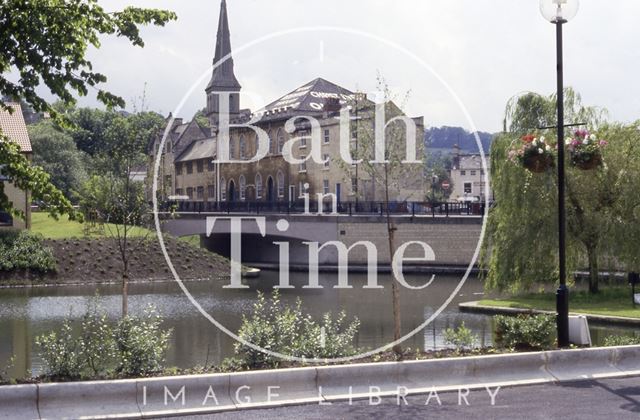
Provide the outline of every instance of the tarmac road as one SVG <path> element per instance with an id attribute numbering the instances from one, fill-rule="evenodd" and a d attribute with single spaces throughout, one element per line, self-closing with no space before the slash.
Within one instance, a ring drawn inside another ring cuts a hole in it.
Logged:
<path id="1" fill-rule="evenodd" d="M 503 388 L 496 393 L 494 388 L 489 389 L 495 396 L 495 405 L 491 405 L 491 398 L 487 390 L 471 391 L 466 398 L 468 405 L 465 404 L 464 392 L 448 392 L 435 395 L 408 395 L 405 402 L 395 397 L 382 398 L 378 405 L 373 405 L 378 401 L 360 400 L 335 402 L 331 405 L 322 405 L 314 404 L 265 409 L 245 410 L 209 415 L 181 417 L 188 420 L 219 419 L 255 420 L 274 419 L 332 419 L 422 419 L 426 418 L 443 419 L 560 419 L 564 420 L 577 419 L 605 419 L 609 420 L 640 419 L 640 377 L 608 379 Z"/>

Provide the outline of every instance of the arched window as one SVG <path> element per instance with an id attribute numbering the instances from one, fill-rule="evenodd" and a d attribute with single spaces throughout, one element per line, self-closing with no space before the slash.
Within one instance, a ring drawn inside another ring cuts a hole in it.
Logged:
<path id="1" fill-rule="evenodd" d="M 278 197 L 284 197 L 285 186 L 284 183 L 284 176 L 282 172 L 278 170 L 277 177 L 277 185 Z"/>
<path id="2" fill-rule="evenodd" d="M 229 142 L 229 156 L 231 160 L 235 159 L 235 143 L 234 139 L 230 137 Z"/>
<path id="3" fill-rule="evenodd" d="M 222 177 L 220 181 L 220 186 L 222 186 L 222 188 L 220 190 L 220 199 L 221 201 L 225 201 L 226 199 L 226 181 L 224 177 Z"/>
<path id="4" fill-rule="evenodd" d="M 278 149 L 277 153 L 280 154 L 282 154 L 285 138 L 284 135 L 284 132 L 280 127 L 277 132 L 277 145 Z"/>
<path id="5" fill-rule="evenodd" d="M 246 180 L 244 175 L 241 175 L 239 178 L 239 182 L 240 198 L 241 200 L 245 200 L 246 196 Z"/>
<path id="6" fill-rule="evenodd" d="M 244 135 L 241 135 L 239 141 L 239 152 L 240 154 L 239 159 L 242 160 L 246 159 L 246 143 Z"/>
<path id="7" fill-rule="evenodd" d="M 261 199 L 262 197 L 263 187 L 262 182 L 262 178 L 261 174 L 257 173 L 255 179 L 256 199 Z"/>
<path id="8" fill-rule="evenodd" d="M 268 134 L 268 138 L 269 144 L 268 154 L 275 154 L 276 152 L 274 140 L 274 135 L 272 130 L 269 130 Z"/>

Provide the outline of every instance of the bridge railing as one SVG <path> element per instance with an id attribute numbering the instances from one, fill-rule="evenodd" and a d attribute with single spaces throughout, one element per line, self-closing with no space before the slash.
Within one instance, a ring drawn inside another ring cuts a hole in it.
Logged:
<path id="1" fill-rule="evenodd" d="M 260 214 L 302 214 L 306 212 L 317 214 L 321 209 L 324 214 L 329 214 L 333 211 L 331 202 L 320 203 L 316 202 L 309 202 L 306 210 L 304 200 L 294 201 L 235 201 L 231 202 L 195 201 L 188 201 L 166 202 L 161 206 L 162 211 L 170 209 L 183 213 L 237 213 Z M 439 216 L 482 215 L 485 210 L 485 203 L 453 202 L 388 202 L 389 213 L 395 215 L 430 216 L 434 217 Z M 337 212 L 342 215 L 385 215 L 387 207 L 386 202 L 372 201 L 350 201 L 337 203 Z"/>

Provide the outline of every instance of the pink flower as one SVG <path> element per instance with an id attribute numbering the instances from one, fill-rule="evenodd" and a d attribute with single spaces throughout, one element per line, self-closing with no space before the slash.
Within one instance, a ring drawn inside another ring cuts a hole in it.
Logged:
<path id="1" fill-rule="evenodd" d="M 608 145 L 608 142 L 605 140 L 600 140 L 599 143 L 600 146 L 604 146 Z"/>

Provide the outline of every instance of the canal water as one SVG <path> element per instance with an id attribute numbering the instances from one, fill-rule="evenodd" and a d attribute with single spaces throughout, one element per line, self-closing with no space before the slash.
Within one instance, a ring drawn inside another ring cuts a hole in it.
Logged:
<path id="1" fill-rule="evenodd" d="M 37 336 L 60 327 L 65 318 L 79 320 L 91 299 L 98 293 L 104 309 L 114 321 L 119 317 L 121 308 L 120 286 L 115 284 L 96 286 L 75 286 L 11 289 L 0 289 L 0 371 L 4 370 L 13 355 L 15 362 L 9 372 L 15 377 L 40 374 L 42 364 L 33 340 Z M 365 274 L 349 274 L 350 289 L 336 289 L 338 274 L 328 273 L 320 275 L 321 289 L 302 288 L 308 281 L 306 273 L 291 273 L 291 283 L 295 288 L 281 290 L 282 302 L 292 305 L 300 297 L 304 311 L 318 318 L 327 312 L 335 313 L 345 310 L 349 319 L 355 317 L 360 319 L 361 325 L 356 344 L 360 347 L 371 349 L 387 344 L 393 338 L 393 331 L 390 275 L 379 274 L 380 289 L 363 289 L 367 282 Z M 132 314 L 139 314 L 150 304 L 155 305 L 173 331 L 167 364 L 184 368 L 207 364 L 218 364 L 226 357 L 233 355 L 234 340 L 213 325 L 199 313 L 175 282 L 160 283 L 137 283 L 130 286 L 129 308 Z M 278 272 L 263 272 L 259 278 L 243 281 L 251 287 L 247 289 L 224 289 L 222 281 L 190 282 L 185 284 L 191 294 L 206 311 L 228 329 L 236 333 L 241 324 L 242 316 L 250 314 L 258 291 L 270 293 L 278 281 Z M 478 346 L 492 346 L 492 321 L 490 316 L 462 313 L 457 310 L 457 303 L 482 299 L 483 285 L 477 278 L 469 278 L 453 298 L 450 304 L 433 322 L 405 341 L 403 345 L 415 349 L 440 349 L 446 347 L 442 333 L 444 329 L 457 326 L 463 322 L 478 336 Z M 459 284 L 460 277 L 439 275 L 427 288 L 420 290 L 401 289 L 401 298 L 403 335 L 415 329 L 434 313 L 448 298 Z M 625 330 L 591 326 L 592 339 L 598 344 L 604 336 L 614 333 L 624 334 Z M 430 275 L 406 275 L 407 283 L 417 286 L 430 281 Z"/>

